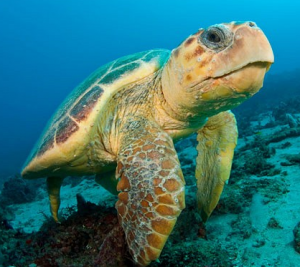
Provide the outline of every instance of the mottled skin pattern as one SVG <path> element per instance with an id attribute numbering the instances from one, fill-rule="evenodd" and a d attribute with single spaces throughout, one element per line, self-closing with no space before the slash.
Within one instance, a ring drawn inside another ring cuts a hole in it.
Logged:
<path id="1" fill-rule="evenodd" d="M 156 124 L 144 118 L 137 117 L 128 120 L 123 129 L 125 131 L 131 131 L 130 135 L 123 135 L 122 142 L 118 156 L 117 176 L 120 180 L 117 186 L 117 190 L 122 192 L 118 195 L 119 199 L 116 206 L 121 224 L 125 232 L 127 241 L 130 246 L 130 251 L 133 256 L 135 262 L 145 265 L 158 258 L 165 243 L 174 226 L 181 211 L 185 206 L 184 201 L 184 180 L 176 152 L 171 138 Z"/>
<path id="2" fill-rule="evenodd" d="M 217 204 L 225 183 L 229 177 L 234 150 L 237 140 L 237 131 L 235 117 L 229 110 L 237 106 L 257 92 L 262 87 L 264 76 L 274 60 L 272 49 L 263 32 L 252 22 L 240 23 L 215 24 L 207 29 L 201 29 L 185 41 L 170 54 L 167 50 L 154 50 L 123 58 L 105 66 L 79 86 L 79 91 L 75 91 L 59 110 L 42 140 L 29 158 L 22 173 L 26 179 L 48 176 L 47 182 L 52 214 L 57 222 L 60 199 L 60 189 L 63 178 L 70 175 L 96 175 L 96 181 L 112 193 L 119 194 L 116 206 L 120 223 L 125 233 L 128 246 L 134 262 L 140 266 L 146 266 L 152 261 L 158 258 L 184 206 L 184 180 L 173 142 L 197 132 L 198 136 L 196 176 L 198 189 L 197 197 L 202 219 L 206 221 Z"/>

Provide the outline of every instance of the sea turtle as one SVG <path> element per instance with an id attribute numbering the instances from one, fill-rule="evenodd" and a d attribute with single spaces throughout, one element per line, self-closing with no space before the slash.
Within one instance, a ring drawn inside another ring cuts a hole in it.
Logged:
<path id="1" fill-rule="evenodd" d="M 213 25 L 190 36 L 171 52 L 167 50 L 151 50 L 120 58 L 98 69 L 74 90 L 61 105 L 51 119 L 24 166 L 21 176 L 28 178 L 48 177 L 47 182 L 52 214 L 57 222 L 60 199 L 59 194 L 62 181 L 65 176 L 96 175 L 96 181 L 111 192 L 119 194 L 116 207 L 120 224 L 124 230 L 129 249 L 134 261 L 141 266 L 145 266 L 159 257 L 180 213 L 185 206 L 184 193 L 185 183 L 173 142 L 197 132 L 198 150 L 196 173 L 198 190 L 197 199 L 203 220 L 206 221 L 217 204 L 225 182 L 229 177 L 234 150 L 237 139 L 237 131 L 235 117 L 229 110 L 237 106 L 257 92 L 262 86 L 264 77 L 274 59 L 270 44 L 261 29 L 252 22 L 232 22 Z"/>

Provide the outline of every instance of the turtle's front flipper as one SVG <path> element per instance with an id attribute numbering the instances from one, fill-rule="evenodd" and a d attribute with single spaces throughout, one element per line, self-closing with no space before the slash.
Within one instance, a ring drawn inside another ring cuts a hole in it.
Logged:
<path id="1" fill-rule="evenodd" d="M 230 175 L 231 168 L 234 151 L 237 141 L 238 134 L 234 114 L 229 111 L 223 112 L 210 118 L 204 127 L 198 131 L 198 144 L 197 148 L 198 152 L 197 160 L 196 173 L 198 192 L 197 194 L 198 206 L 201 211 L 201 216 L 204 221 L 206 221 L 216 206 L 218 202 L 224 186 Z"/>
<path id="2" fill-rule="evenodd" d="M 130 121 L 124 126 L 122 136 L 120 150 L 118 154 L 117 177 L 121 177 L 116 190 L 121 191 L 118 195 L 119 199 L 116 204 L 119 220 L 124 230 L 129 248 L 135 262 L 142 266 L 146 266 L 152 261 L 158 258 L 163 248 L 168 237 L 172 230 L 181 211 L 185 207 L 184 196 L 184 180 L 176 152 L 171 138 L 155 124 L 141 118 L 138 121 L 135 117 L 135 120 Z"/>
<path id="3" fill-rule="evenodd" d="M 56 222 L 59 222 L 58 217 L 58 212 L 60 204 L 60 189 L 64 178 L 58 177 L 48 177 L 47 180 L 47 188 L 49 196 L 50 203 L 51 213 L 53 217 Z"/>

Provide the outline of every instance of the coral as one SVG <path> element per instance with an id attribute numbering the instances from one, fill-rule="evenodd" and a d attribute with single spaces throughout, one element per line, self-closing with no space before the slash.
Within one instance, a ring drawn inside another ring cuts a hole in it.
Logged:
<path id="1" fill-rule="evenodd" d="M 287 182 L 284 177 L 277 177 L 275 178 L 269 178 L 256 180 L 255 183 L 257 187 L 259 192 L 263 195 L 264 199 L 264 204 L 268 203 L 268 202 L 277 200 L 277 199 L 286 194 L 289 192 L 288 188 L 289 186 Z"/>
<path id="2" fill-rule="evenodd" d="M 244 164 L 244 169 L 246 173 L 250 174 L 254 174 L 260 176 L 264 176 L 269 174 L 270 173 L 270 169 L 274 168 L 274 165 L 268 163 L 264 157 L 261 150 L 258 148 L 254 148 L 252 151 L 247 154 L 247 156 L 246 160 Z"/>
<path id="3" fill-rule="evenodd" d="M 195 185 L 193 186 L 188 186 L 186 189 L 185 201 L 186 206 L 184 210 L 182 211 L 180 216 L 175 225 L 174 229 L 171 234 L 169 239 L 173 244 L 178 243 L 182 243 L 183 240 L 187 241 L 196 240 L 199 238 L 199 232 L 201 227 L 203 228 L 202 224 L 201 226 L 202 221 L 200 217 L 199 213 L 197 209 L 196 194 L 197 189 Z"/>
<path id="4" fill-rule="evenodd" d="M 252 197 L 255 192 L 254 188 L 241 189 L 239 186 L 238 186 L 233 185 L 225 187 L 225 188 L 220 200 L 215 209 L 213 214 L 227 214 L 231 213 L 234 214 L 238 214 L 242 213 L 245 208 L 249 206 L 250 206 Z M 234 195 L 234 197 L 231 196 Z"/>
<path id="5" fill-rule="evenodd" d="M 234 179 L 236 175 L 244 174 L 242 175 L 251 174 L 261 176 L 273 176 L 279 174 L 280 170 L 276 169 L 274 165 L 267 162 L 267 159 L 273 156 L 276 152 L 275 148 L 270 148 L 263 137 L 256 135 L 253 141 L 246 143 L 246 145 L 239 149 L 239 150 L 235 155 L 231 176 Z M 237 161 L 243 162 L 243 164 L 235 162 Z"/>
<path id="6" fill-rule="evenodd" d="M 116 225 L 110 232 L 104 240 L 100 248 L 98 256 L 95 261 L 95 266 L 107 267 L 114 266 L 122 267 L 126 267 L 123 257 L 126 255 L 126 245 L 124 232 L 120 225 Z M 112 253 L 112 249 L 113 247 L 114 251 Z"/>
<path id="7" fill-rule="evenodd" d="M 63 266 L 79 266 L 83 267 L 98 266 L 123 266 L 130 257 L 126 253 L 125 241 L 120 232 L 115 232 L 118 226 L 118 221 L 115 209 L 96 205 L 89 202 L 85 202 L 81 204 L 81 212 L 75 212 L 65 220 L 59 224 L 55 223 L 52 219 L 45 222 L 39 232 L 28 235 L 19 233 L 18 245 L 11 245 L 12 249 L 6 249 L 5 252 L 7 256 L 6 264 L 18 267 L 25 266 L 34 263 L 38 266 L 48 267 Z M 115 265 L 98 265 L 99 258 L 110 259 L 114 255 L 119 255 L 116 259 Z M 117 238 L 110 238 L 117 233 Z M 85 211 L 83 216 L 82 209 L 83 205 Z M 16 234 L 16 230 L 9 230 L 11 231 Z M 121 249 L 115 246 L 117 243 Z M 6 243 L 6 247 L 10 243 Z M 17 236 L 14 236 L 15 241 Z"/>
<path id="8" fill-rule="evenodd" d="M 232 232 L 228 234 L 227 239 L 229 242 L 233 235 L 234 236 L 238 236 L 242 238 L 243 239 L 247 239 L 251 237 L 252 233 L 252 226 L 251 221 L 249 217 L 244 215 L 245 214 L 239 214 L 236 219 L 231 222 Z"/>

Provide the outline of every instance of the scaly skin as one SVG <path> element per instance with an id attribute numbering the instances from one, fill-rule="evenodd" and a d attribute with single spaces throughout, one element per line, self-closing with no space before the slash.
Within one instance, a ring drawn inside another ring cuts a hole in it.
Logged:
<path id="1" fill-rule="evenodd" d="M 134 117 L 127 122 L 124 126 L 123 131 L 128 133 L 123 135 L 120 150 L 118 156 L 117 177 L 121 177 L 116 190 L 121 191 L 118 195 L 119 199 L 116 205 L 120 222 L 125 232 L 127 242 L 131 253 L 135 262 L 142 266 L 146 266 L 153 260 L 158 258 L 163 248 L 168 237 L 172 230 L 181 211 L 185 207 L 184 194 L 184 180 L 176 152 L 173 145 L 172 139 L 156 124 L 144 118 Z"/>

